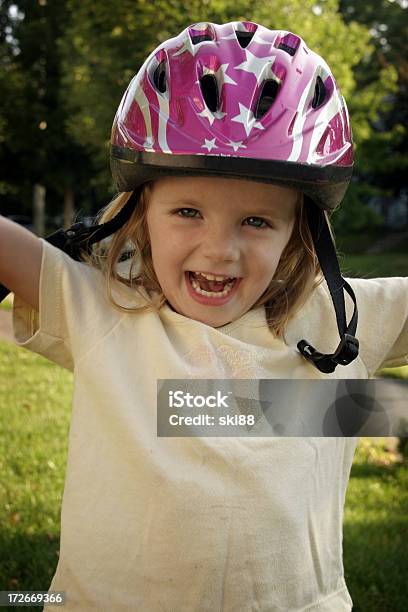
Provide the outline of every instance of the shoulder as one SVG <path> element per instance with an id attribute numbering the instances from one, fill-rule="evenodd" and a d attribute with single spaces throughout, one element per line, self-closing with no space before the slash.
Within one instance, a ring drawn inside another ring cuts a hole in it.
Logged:
<path id="1" fill-rule="evenodd" d="M 356 298 L 358 313 L 358 319 L 357 336 L 363 344 L 373 344 L 377 342 L 381 344 L 393 342 L 400 333 L 408 318 L 408 277 L 386 277 L 373 279 L 353 278 L 346 278 L 354 293 Z M 323 283 L 321 287 L 325 295 L 323 299 L 321 290 L 319 295 L 320 301 L 325 299 L 329 304 L 334 316 L 334 308 L 327 284 Z M 347 321 L 349 321 L 354 307 L 352 299 L 346 291 L 344 291 L 346 308 Z"/>
<path id="2" fill-rule="evenodd" d="M 408 298 L 408 277 L 385 277 L 383 278 L 364 279 L 362 278 L 346 278 L 346 279 L 360 299 L 363 304 L 369 304 L 374 300 L 378 300 L 390 303 L 396 299 L 399 304 L 407 304 Z"/>
<path id="3" fill-rule="evenodd" d="M 371 375 L 392 355 L 395 345 L 402 356 L 406 350 L 403 337 L 401 348 L 397 343 L 407 326 L 408 310 L 408 277 L 375 278 L 374 279 L 346 278 L 355 293 L 358 311 L 357 337 L 360 343 L 360 357 Z M 338 345 L 339 337 L 334 307 L 326 281 L 323 281 L 312 293 L 302 308 L 288 324 L 284 337 L 287 344 L 295 346 L 300 339 L 305 339 L 322 352 L 332 353 Z M 345 299 L 347 322 L 349 322 L 353 312 L 353 301 L 346 291 Z"/>
<path id="4" fill-rule="evenodd" d="M 75 293 L 77 300 L 82 296 L 85 301 L 84 306 L 92 302 L 97 302 L 100 307 L 110 304 L 109 291 L 116 302 L 125 307 L 132 308 L 146 304 L 148 297 L 144 289 L 135 285 L 131 287 L 121 280 L 111 278 L 109 284 L 106 273 L 96 266 L 87 261 L 79 261 L 75 260 L 62 250 L 54 246 L 43 239 L 43 260 L 44 276 L 49 277 L 56 286 L 60 285 L 62 291 Z M 124 279 L 118 268 L 119 279 Z"/>
<path id="5" fill-rule="evenodd" d="M 385 310 L 388 312 L 395 312 L 396 315 L 406 315 L 408 310 L 408 277 L 389 277 L 369 279 L 359 278 L 350 278 L 346 277 L 345 279 L 352 288 L 355 295 L 359 312 L 365 313 L 372 312 L 373 316 L 377 316 L 375 310 L 380 314 Z M 328 302 L 333 309 L 331 296 L 326 282 L 324 281 L 315 291 L 310 301 L 316 307 L 326 310 Z M 346 312 L 351 316 L 353 309 L 353 302 L 347 291 L 344 291 L 345 296 Z"/>

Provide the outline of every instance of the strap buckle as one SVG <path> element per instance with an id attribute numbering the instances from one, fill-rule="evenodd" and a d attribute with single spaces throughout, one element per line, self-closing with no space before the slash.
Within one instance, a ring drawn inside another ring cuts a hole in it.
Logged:
<path id="1" fill-rule="evenodd" d="M 317 351 L 310 343 L 305 340 L 302 340 L 296 345 L 301 353 L 306 359 L 314 364 L 321 372 L 328 373 L 332 373 L 335 369 L 337 365 L 347 365 L 353 361 L 358 356 L 359 350 L 359 342 L 357 338 L 349 334 L 345 333 L 342 338 L 335 352 L 331 355 L 324 354 Z"/>
<path id="2" fill-rule="evenodd" d="M 67 253 L 72 258 L 78 261 L 82 261 L 81 252 L 87 250 L 89 254 L 90 250 L 88 241 L 91 235 L 95 230 L 95 227 L 86 227 L 83 222 L 76 222 L 67 229 L 65 230 L 61 228 L 46 238 L 49 243 Z"/>
<path id="3" fill-rule="evenodd" d="M 356 359 L 359 353 L 359 342 L 357 338 L 349 334 L 345 333 L 341 340 L 339 345 L 336 350 L 332 356 L 332 358 L 337 364 L 346 365 L 350 364 L 352 361 Z"/>

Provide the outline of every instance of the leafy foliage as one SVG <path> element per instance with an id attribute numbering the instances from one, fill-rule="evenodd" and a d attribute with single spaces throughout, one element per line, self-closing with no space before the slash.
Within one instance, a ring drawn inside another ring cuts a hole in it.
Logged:
<path id="1" fill-rule="evenodd" d="M 343 18 L 348 25 L 357 22 L 367 28 L 370 34 L 370 53 L 364 55 L 355 70 L 357 94 L 351 101 L 351 107 L 357 128 L 361 133 L 361 141 L 363 145 L 358 152 L 357 162 L 359 171 L 364 180 L 397 194 L 402 187 L 406 187 L 406 173 L 408 169 L 408 158 L 406 154 L 408 147 L 408 13 L 406 3 L 394 0 L 340 0 L 340 8 Z"/>
<path id="2" fill-rule="evenodd" d="M 81 144 L 74 140 L 65 128 L 66 112 L 64 101 L 61 97 L 61 62 L 57 42 L 62 35 L 64 24 L 62 17 L 66 10 L 66 0 L 54 0 L 48 4 L 45 0 L 20 0 L 14 3 L 7 0 L 1 6 L 4 17 L 0 34 L 0 83 L 3 104 L 0 113 L 0 138 L 2 145 L 0 156 L 0 195 L 7 196 L 8 206 L 18 212 L 28 212 L 31 207 L 31 194 L 34 183 L 42 183 L 53 196 L 52 200 L 60 203 L 65 187 L 75 184 L 78 188 L 89 173 L 90 158 L 86 156 Z"/>

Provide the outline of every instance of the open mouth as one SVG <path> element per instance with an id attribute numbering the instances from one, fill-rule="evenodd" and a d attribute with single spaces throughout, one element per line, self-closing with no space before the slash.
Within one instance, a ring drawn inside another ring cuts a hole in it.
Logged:
<path id="1" fill-rule="evenodd" d="M 200 273 L 189 271 L 188 275 L 191 286 L 195 293 L 206 297 L 219 298 L 227 297 L 232 291 L 238 279 L 234 277 L 224 277 L 209 275 L 204 275 Z"/>

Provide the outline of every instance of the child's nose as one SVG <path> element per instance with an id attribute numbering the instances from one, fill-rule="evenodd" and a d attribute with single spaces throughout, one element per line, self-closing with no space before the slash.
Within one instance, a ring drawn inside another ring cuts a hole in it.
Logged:
<path id="1" fill-rule="evenodd" d="M 208 261 L 212 261 L 215 263 L 225 261 L 235 261 L 239 260 L 240 250 L 237 237 L 229 230 L 218 225 L 217 227 L 208 228 L 203 243 L 203 252 Z"/>

